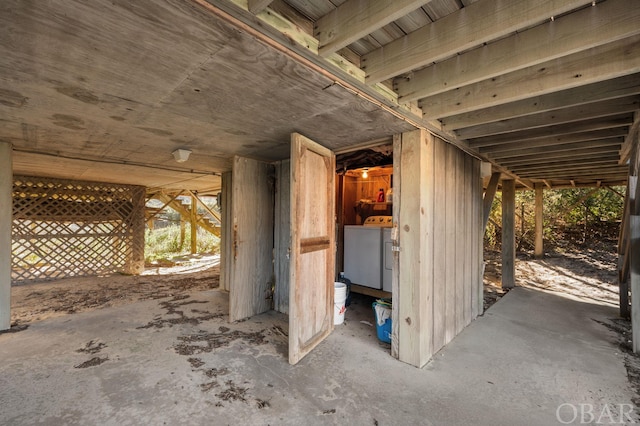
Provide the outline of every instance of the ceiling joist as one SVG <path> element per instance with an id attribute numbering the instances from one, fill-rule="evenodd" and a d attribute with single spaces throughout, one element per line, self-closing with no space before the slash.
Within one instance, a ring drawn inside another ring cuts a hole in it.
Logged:
<path id="1" fill-rule="evenodd" d="M 624 113 L 631 113 L 638 109 L 640 105 L 640 96 L 630 96 L 597 103 L 568 108 L 556 111 L 544 112 L 488 124 L 483 126 L 474 126 L 458 130 L 457 133 L 461 138 L 466 139 L 512 132 L 543 128 L 563 124 L 598 119 L 610 116 L 618 115 Z"/>
<path id="2" fill-rule="evenodd" d="M 586 149 L 606 147 L 615 147 L 619 148 L 623 141 L 622 137 L 617 138 L 604 139 L 565 144 L 556 144 L 537 147 L 533 147 L 529 144 L 514 144 L 508 146 L 509 150 L 504 149 L 500 150 L 485 149 L 482 153 L 485 153 L 495 160 L 500 160 L 504 159 L 522 157 L 530 155 L 541 155 L 562 152 L 580 151 Z M 498 147 L 502 149 L 507 147 Z"/>
<path id="3" fill-rule="evenodd" d="M 592 7 L 586 8 L 470 51 L 411 73 L 406 77 L 399 77 L 394 82 L 394 87 L 402 103 L 434 95 L 558 58 L 564 56 L 639 34 L 640 30 L 640 2 L 633 0 L 609 0 Z"/>
<path id="4" fill-rule="evenodd" d="M 480 0 L 442 18 L 367 54 L 362 56 L 362 66 L 366 73 L 366 84 L 373 84 L 452 56 L 460 52 L 509 34 L 523 28 L 541 23 L 553 16 L 567 12 L 585 5 L 585 0 L 513 0 L 506 2 L 498 2 L 491 0 Z"/>
<path id="5" fill-rule="evenodd" d="M 626 163 L 628 161 L 632 151 L 635 146 L 637 150 L 638 145 L 640 145 L 640 111 L 635 112 L 635 118 L 633 123 L 629 130 L 621 149 L 620 154 L 620 158 L 619 163 L 622 164 Z"/>
<path id="6" fill-rule="evenodd" d="M 440 118 L 507 103 L 598 82 L 640 72 L 640 34 L 627 39 L 621 40 L 530 67 L 519 70 L 444 93 L 421 99 L 419 103 L 425 116 L 429 118 Z"/>
<path id="7" fill-rule="evenodd" d="M 431 0 L 382 0 L 376 1 L 348 0 L 315 22 L 314 29 L 314 34 L 319 40 L 319 54 L 325 57 L 336 52 L 342 48 L 413 11 Z"/>
<path id="8" fill-rule="evenodd" d="M 494 122 L 532 114 L 603 101 L 636 94 L 640 94 L 640 74 L 636 73 L 575 88 L 564 90 L 491 107 L 477 110 L 444 118 L 442 122 L 451 130 Z"/>
<path id="9" fill-rule="evenodd" d="M 254 14 L 256 14 L 267 8 L 273 1 L 274 0 L 248 0 L 248 10 Z"/>
<path id="10" fill-rule="evenodd" d="M 509 150 L 543 147 L 561 146 L 567 144 L 600 140 L 606 140 L 612 138 L 618 138 L 626 136 L 626 128 L 622 127 L 617 127 L 592 131 L 580 132 L 524 139 L 516 138 L 509 140 L 505 140 L 493 141 L 488 138 L 482 138 L 480 141 L 472 140 L 470 145 L 475 148 L 479 148 L 482 153 L 490 152 L 511 151 Z"/>
<path id="11" fill-rule="evenodd" d="M 576 162 L 584 160 L 599 159 L 612 155 L 616 155 L 620 147 L 620 143 L 612 146 L 585 148 L 577 152 L 573 151 L 568 152 L 564 151 L 558 151 L 546 153 L 542 155 L 538 154 L 525 155 L 518 157 L 503 158 L 499 160 L 500 164 L 510 168 L 522 165 L 527 165 L 546 164 L 551 161 L 561 160 L 565 160 L 569 159 Z"/>

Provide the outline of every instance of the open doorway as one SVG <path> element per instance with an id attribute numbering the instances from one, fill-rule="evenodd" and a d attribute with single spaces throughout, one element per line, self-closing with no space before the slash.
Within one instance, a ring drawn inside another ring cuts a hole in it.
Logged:
<path id="1" fill-rule="evenodd" d="M 336 270 L 344 272 L 345 276 L 352 284 L 352 291 L 376 297 L 391 298 L 391 275 L 392 271 L 391 230 L 393 223 L 393 147 L 390 141 L 380 145 L 364 149 L 338 154 L 336 158 L 337 175 L 336 182 L 337 253 L 336 260 Z"/>
<path id="2" fill-rule="evenodd" d="M 337 245 L 336 268 L 340 280 L 349 283 L 349 292 L 345 316 L 346 328 L 357 328 L 359 332 L 354 335 L 366 340 L 365 344 L 373 350 L 379 347 L 390 350 L 386 345 L 390 343 L 391 321 L 385 317 L 385 313 L 391 314 L 393 259 L 391 233 L 393 224 L 393 146 L 390 140 L 379 145 L 337 154 L 336 159 L 336 238 Z M 369 326 L 370 333 L 361 333 Z M 337 331 L 342 331 L 340 326 L 336 326 Z"/>

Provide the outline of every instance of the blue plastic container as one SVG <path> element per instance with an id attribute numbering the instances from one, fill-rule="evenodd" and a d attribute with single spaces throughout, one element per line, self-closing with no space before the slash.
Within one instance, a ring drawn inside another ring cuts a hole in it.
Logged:
<path id="1" fill-rule="evenodd" d="M 392 326 L 392 322 L 391 318 L 386 319 L 383 325 L 379 325 L 376 311 L 375 307 L 379 304 L 375 301 L 372 305 L 374 311 L 374 315 L 376 326 L 377 336 L 380 341 L 387 343 L 391 343 Z M 389 305 L 385 305 L 385 307 L 390 309 Z"/>

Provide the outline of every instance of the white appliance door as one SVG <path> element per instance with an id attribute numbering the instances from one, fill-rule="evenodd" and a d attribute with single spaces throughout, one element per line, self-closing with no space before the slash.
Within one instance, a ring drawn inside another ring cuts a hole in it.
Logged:
<path id="1" fill-rule="evenodd" d="M 344 226 L 344 270 L 346 278 L 350 279 L 353 284 L 364 286 L 376 289 L 382 289 L 381 269 L 382 249 L 382 228 L 378 227 L 349 225 Z"/>
<path id="2" fill-rule="evenodd" d="M 382 289 L 388 292 L 392 292 L 392 278 L 393 260 L 392 245 L 391 234 L 392 228 L 383 228 L 383 248 L 382 271 Z"/>

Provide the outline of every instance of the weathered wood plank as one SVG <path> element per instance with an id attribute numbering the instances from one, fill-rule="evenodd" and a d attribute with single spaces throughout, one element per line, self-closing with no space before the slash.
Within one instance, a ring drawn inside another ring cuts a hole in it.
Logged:
<path id="1" fill-rule="evenodd" d="M 638 108 L 640 96 L 629 96 L 610 100 L 553 111 L 536 114 L 480 125 L 463 128 L 456 131 L 459 137 L 463 139 L 475 138 L 509 132 L 523 132 L 528 129 L 535 129 L 575 122 L 581 122 L 635 112 Z M 603 128 L 596 122 L 591 125 L 596 128 Z M 445 130 L 450 130 L 446 124 L 446 120 L 443 120 Z M 546 129 L 539 129 L 534 132 L 544 132 Z"/>
<path id="2" fill-rule="evenodd" d="M 8 330 L 11 325 L 11 281 L 12 259 L 12 216 L 13 212 L 12 207 L 13 203 L 12 200 L 13 180 L 12 155 L 13 149 L 12 144 L 4 142 L 0 142 L 0 330 Z"/>
<path id="3" fill-rule="evenodd" d="M 455 188 L 456 194 L 456 210 L 451 220 L 455 221 L 456 235 L 456 253 L 455 257 L 457 262 L 456 272 L 455 309 L 455 334 L 457 335 L 464 328 L 465 294 L 464 288 L 465 284 L 466 263 L 468 259 L 466 257 L 467 235 L 465 235 L 465 212 L 467 208 L 465 197 L 465 154 L 459 150 L 456 150 L 456 184 Z"/>
<path id="4" fill-rule="evenodd" d="M 496 135 L 493 141 L 491 136 L 469 140 L 471 146 L 478 149 L 483 153 L 500 153 L 504 151 L 514 151 L 518 145 L 525 155 L 530 151 L 536 153 L 543 151 L 548 153 L 548 147 L 563 146 L 572 147 L 572 144 L 576 144 L 588 142 L 597 142 L 591 146 L 604 146 L 600 144 L 615 143 L 609 139 L 619 138 L 615 142 L 619 143 L 627 132 L 628 119 L 623 126 L 623 121 L 612 123 L 613 127 L 609 128 L 583 131 L 579 130 L 572 133 L 565 133 L 564 128 L 558 129 L 558 133 L 545 135 L 535 132 L 519 132 L 513 135 Z"/>
<path id="5" fill-rule="evenodd" d="M 364 2 L 360 0 L 348 0 L 329 13 L 317 20 L 314 26 L 314 35 L 319 39 L 319 55 L 325 56 L 336 52 L 340 49 L 411 12 L 431 0 L 385 0 L 369 2 Z"/>
<path id="6" fill-rule="evenodd" d="M 274 249 L 275 257 L 274 271 L 275 275 L 274 309 L 282 313 L 288 314 L 289 310 L 289 300 L 290 272 L 289 268 L 291 223 L 290 222 L 290 190 L 291 186 L 290 171 L 290 160 L 284 160 L 276 164 L 276 179 L 275 218 L 275 245 Z"/>
<path id="7" fill-rule="evenodd" d="M 633 148 L 638 146 L 638 142 L 640 139 L 640 111 L 637 111 L 634 115 L 634 121 L 628 132 L 628 133 L 620 150 L 620 158 L 619 163 L 622 164 L 626 163 L 630 157 Z"/>
<path id="8" fill-rule="evenodd" d="M 253 13 L 256 14 L 267 8 L 273 1 L 274 0 L 248 0 L 248 10 Z"/>
<path id="9" fill-rule="evenodd" d="M 617 136 L 606 139 L 589 140 L 584 142 L 564 143 L 554 143 L 553 139 L 547 139 L 533 142 L 506 144 L 480 149 L 482 153 L 490 155 L 493 159 L 516 158 L 533 154 L 538 154 L 564 152 L 579 151 L 584 149 L 613 146 L 620 146 L 623 141 L 621 136 Z M 620 129 L 621 134 L 624 130 Z"/>
<path id="10" fill-rule="evenodd" d="M 548 162 L 566 159 L 570 159 L 576 161 L 609 157 L 610 156 L 618 156 L 620 144 L 616 144 L 612 146 L 605 146 L 590 148 L 585 148 L 579 151 L 571 152 L 562 151 L 558 152 L 551 152 L 547 154 L 533 154 L 517 157 L 504 158 L 497 160 L 500 165 L 507 167 L 522 165 L 549 164 Z"/>
<path id="11" fill-rule="evenodd" d="M 393 136 L 393 174 L 394 178 L 393 187 L 393 192 L 394 204 L 392 213 L 393 217 L 392 243 L 396 251 L 393 251 L 392 292 L 397 302 L 392 304 L 392 333 L 391 354 L 395 359 L 400 357 L 399 333 L 400 315 L 399 303 L 400 305 L 401 295 L 404 289 L 400 287 L 400 244 L 399 235 L 400 231 L 398 225 L 401 217 L 400 213 L 402 208 L 401 199 L 402 201 L 402 139 L 403 135 L 397 134 Z"/>
<path id="12" fill-rule="evenodd" d="M 515 192 L 515 180 L 502 180 L 502 288 L 511 288 L 515 286 Z"/>
<path id="13" fill-rule="evenodd" d="M 443 59 L 487 41 L 499 38 L 524 27 L 537 24 L 552 16 L 560 14 L 584 5 L 584 1 L 576 0 L 553 1 L 549 0 L 530 1 L 524 0 L 514 0 L 507 2 L 482 2 L 474 3 L 437 21 L 363 56 L 362 61 L 363 67 L 367 72 L 367 83 L 372 84 Z"/>
<path id="14" fill-rule="evenodd" d="M 402 134 L 400 158 L 402 189 L 399 199 L 394 194 L 394 203 L 400 203 L 399 221 L 400 227 L 399 286 L 399 295 L 394 297 L 399 303 L 398 333 L 399 337 L 399 359 L 412 365 L 422 367 L 433 355 L 433 252 L 434 248 L 433 229 L 433 215 L 429 213 L 434 211 L 434 138 L 422 130 Z"/>
<path id="15" fill-rule="evenodd" d="M 332 151 L 297 133 L 292 133 L 291 138 L 291 243 L 289 299 L 289 362 L 294 365 L 330 334 L 334 327 L 334 320 L 335 244 L 335 156 Z"/>
<path id="16" fill-rule="evenodd" d="M 482 222 L 483 224 L 481 232 L 483 233 L 486 228 L 491 209 L 495 196 L 501 175 L 501 172 L 494 172 L 491 176 L 486 192 L 485 192 L 482 205 L 483 205 L 483 215 L 482 213 L 483 220 Z"/>
<path id="17" fill-rule="evenodd" d="M 463 300 L 460 306 L 463 310 L 463 328 L 467 326 L 471 321 L 472 306 L 473 298 L 472 294 L 473 284 L 473 274 L 472 269 L 474 260 L 473 257 L 473 230 L 472 223 L 473 203 L 472 192 L 473 158 L 465 153 L 461 152 L 464 159 L 464 170 L 463 168 L 464 180 L 462 194 L 464 198 L 463 207 L 464 205 L 463 216 L 463 228 L 464 252 L 462 253 L 464 261 Z"/>
<path id="18" fill-rule="evenodd" d="M 446 173 L 446 155 L 449 148 L 447 144 L 435 138 L 433 156 L 434 174 L 433 190 L 434 194 L 434 206 L 438 206 L 433 213 L 433 237 L 435 250 L 431 255 L 433 259 L 433 351 L 437 351 L 447 343 L 447 335 L 452 337 L 453 333 L 448 330 L 447 323 L 447 308 L 457 309 L 455 305 L 446 306 L 452 302 L 448 298 L 447 270 L 446 265 L 448 259 L 446 255 L 447 235 L 446 231 L 447 223 L 453 217 L 447 214 L 446 197 L 447 188 Z M 455 248 L 455 239 L 452 242 Z"/>
<path id="19" fill-rule="evenodd" d="M 543 257 L 544 253 L 543 238 L 543 212 L 543 183 L 535 183 L 535 244 L 534 255 L 539 258 Z"/>
<path id="20" fill-rule="evenodd" d="M 242 157 L 235 156 L 233 161 L 232 198 L 232 267 L 229 303 L 229 321 L 234 322 L 266 311 L 271 308 L 271 289 L 273 282 L 273 266 L 272 262 L 273 242 L 273 227 L 274 189 L 270 182 L 269 177 L 273 170 L 273 165 Z"/>
<path id="21" fill-rule="evenodd" d="M 474 259 L 474 269 L 472 302 L 471 317 L 472 320 L 483 313 L 484 303 L 484 287 L 483 283 L 484 261 L 483 250 L 484 228 L 483 215 L 482 180 L 481 162 L 474 159 L 474 168 L 472 180 L 473 196 L 471 201 L 474 207 L 473 224 L 473 229 L 470 240 L 474 247 L 472 255 L 472 259 Z"/>
<path id="22" fill-rule="evenodd" d="M 561 91 L 527 98 L 522 100 L 455 115 L 447 117 L 442 120 L 450 130 L 493 122 L 560 109 L 572 106 L 577 106 L 632 95 L 640 93 L 640 77 L 637 73 Z"/>
<path id="23" fill-rule="evenodd" d="M 464 113 L 475 110 L 513 102 L 539 95 L 570 89 L 580 86 L 640 72 L 640 34 L 632 37 L 530 67 L 525 68 L 465 86 L 463 90 L 459 90 L 442 93 L 421 99 L 419 104 L 427 118 L 440 118 Z"/>
<path id="24" fill-rule="evenodd" d="M 461 308 L 456 305 L 456 272 L 460 265 L 460 260 L 457 255 L 457 246 L 463 243 L 457 238 L 456 227 L 456 222 L 455 218 L 458 211 L 457 204 L 459 200 L 457 195 L 457 163 L 458 149 L 448 145 L 446 153 L 446 165 L 444 181 L 444 185 L 446 189 L 446 196 L 445 203 L 439 204 L 443 210 L 440 214 L 444 216 L 445 220 L 445 239 L 438 244 L 444 245 L 446 272 L 445 279 L 436 285 L 444 285 L 446 289 L 446 343 L 450 342 L 456 336 L 456 311 Z"/>
<path id="25" fill-rule="evenodd" d="M 441 93 L 527 67 L 628 37 L 640 33 L 640 4 L 634 0 L 613 0 L 598 4 L 597 7 L 583 9 L 494 42 L 438 63 L 413 72 L 409 78 L 399 78 L 394 81 L 394 88 L 399 95 L 400 102 L 411 101 Z"/>
<path id="26" fill-rule="evenodd" d="M 634 353 L 640 353 L 640 298 L 633 295 L 640 295 L 640 216 L 633 213 L 630 217 L 629 227 L 631 244 L 629 256 L 630 256 L 630 271 L 631 301 L 632 344 Z"/>

